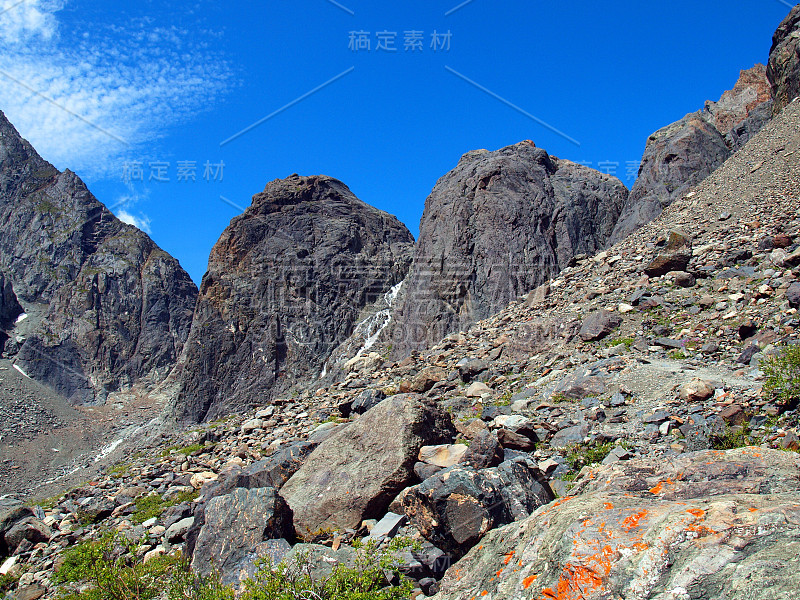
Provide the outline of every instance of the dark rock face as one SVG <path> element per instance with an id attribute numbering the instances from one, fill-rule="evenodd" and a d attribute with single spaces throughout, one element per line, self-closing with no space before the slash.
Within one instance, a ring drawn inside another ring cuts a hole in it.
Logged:
<path id="1" fill-rule="evenodd" d="M 225 230 L 212 251 L 201 288 L 179 378 L 183 386 L 173 412 L 180 420 L 197 421 L 260 404 L 295 384 L 319 375 L 329 354 L 352 333 L 361 309 L 377 300 L 407 275 L 414 238 L 397 219 L 358 200 L 343 183 L 328 177 L 293 177 L 268 183 L 264 192 L 253 197 L 252 205 Z"/>
<path id="2" fill-rule="evenodd" d="M 774 35 L 768 63 L 767 76 L 771 84 L 773 96 L 775 100 L 774 111 L 779 113 L 787 104 L 800 95 L 800 6 L 795 6 L 777 29 Z"/>
<path id="3" fill-rule="evenodd" d="M 291 538 L 291 512 L 282 498 L 271 488 L 246 489 L 238 488 L 229 494 L 211 499 L 205 507 L 205 522 L 199 534 L 192 558 L 192 569 L 206 575 L 215 569 L 236 580 L 236 568 L 247 559 L 248 554 L 261 543 L 272 539 Z"/>
<path id="4" fill-rule="evenodd" d="M 416 394 L 398 394 L 385 400 L 320 444 L 281 490 L 281 495 L 286 499 L 294 514 L 294 529 L 300 538 L 324 528 L 358 528 L 363 519 L 380 517 L 398 493 L 413 482 L 415 463 L 421 446 L 450 442 L 455 433 L 448 415 Z"/>
<path id="5" fill-rule="evenodd" d="M 404 510 L 411 521 L 427 539 L 438 547 L 459 557 L 480 540 L 490 529 L 528 517 L 535 509 L 553 500 L 553 494 L 540 471 L 523 460 L 519 459 L 514 461 L 507 461 L 496 467 L 479 471 L 459 465 L 443 470 L 407 492 L 403 497 Z"/>
<path id="6" fill-rule="evenodd" d="M 648 138 L 639 173 L 611 238 L 612 243 L 616 243 L 638 228 L 658 217 L 665 207 L 705 179 L 761 129 L 771 116 L 772 106 L 765 67 L 759 64 L 743 72 L 733 89 L 724 93 L 718 102 L 707 102 L 703 110 L 689 114 L 679 121 L 657 131 Z"/>
<path id="7" fill-rule="evenodd" d="M 395 313 L 391 341 L 398 356 L 426 347 L 442 338 L 498 311 L 519 295 L 530 291 L 562 270 L 576 254 L 595 252 L 606 244 L 627 195 L 627 189 L 617 179 L 576 164 L 550 156 L 531 142 L 523 142 L 494 152 L 482 150 L 464 154 L 456 168 L 440 179 L 426 201 L 412 270 Z"/>
<path id="8" fill-rule="evenodd" d="M 13 285 L 13 293 L 29 316 L 20 332 L 26 337 L 15 359 L 28 374 L 78 404 L 103 401 L 108 392 L 126 388 L 145 376 L 162 379 L 178 358 L 189 331 L 197 290 L 185 270 L 144 233 L 118 220 L 90 192 L 74 172 L 60 172 L 43 160 L 0 113 L 0 220 L 4 224 L 0 244 L 0 267 Z M 9 297 L 4 291 L 4 304 Z"/>

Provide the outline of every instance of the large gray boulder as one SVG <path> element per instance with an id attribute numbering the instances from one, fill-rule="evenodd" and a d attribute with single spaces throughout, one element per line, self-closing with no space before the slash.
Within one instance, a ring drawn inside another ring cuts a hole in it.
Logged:
<path id="1" fill-rule="evenodd" d="M 414 466 L 421 446 L 451 442 L 455 432 L 448 415 L 416 394 L 398 394 L 383 401 L 352 423 L 343 428 L 321 443 L 306 460 L 301 468 L 284 485 L 280 492 L 294 512 L 294 526 L 299 537 L 305 537 L 320 530 L 358 528 L 364 519 L 380 518 L 398 493 L 414 482 Z"/>
<path id="2" fill-rule="evenodd" d="M 273 488 L 246 489 L 238 488 L 229 494 L 212 498 L 205 506 L 205 523 L 200 531 L 192 557 L 192 569 L 199 573 L 205 574 L 216 571 L 230 578 L 259 544 L 268 540 L 288 538 L 292 537 L 291 512 L 285 502 Z"/>
<path id="3" fill-rule="evenodd" d="M 70 171 L 60 172 L 40 157 L 0 112 L 0 222 L 4 223 L 0 242 L 0 270 L 4 271 L 3 303 L 12 302 L 12 312 L 18 312 L 9 293 L 9 281 L 18 302 L 29 315 L 16 332 L 25 337 L 15 361 L 31 377 L 43 383 L 75 403 L 101 403 L 109 392 L 126 388 L 146 377 L 160 382 L 175 363 L 188 336 L 197 289 L 179 263 L 160 248 L 143 232 L 120 221 L 91 194 L 79 177 Z"/>
<path id="4" fill-rule="evenodd" d="M 774 111 L 778 112 L 796 97 L 800 96 L 800 6 L 795 6 L 777 29 L 774 35 L 768 63 L 767 75 L 771 84 L 773 96 L 775 100 Z"/>
<path id="5" fill-rule="evenodd" d="M 732 600 L 788 600 L 796 598 L 800 579 L 800 519 L 798 458 L 779 451 L 753 448 L 724 452 L 704 452 L 687 455 L 668 463 L 636 460 L 595 469 L 577 495 L 562 498 L 537 510 L 529 518 L 489 532 L 475 548 L 448 570 L 434 599 L 443 600 L 478 597 L 520 600 L 532 598 L 602 600 L 613 598 L 635 598 L 646 600 L 709 598 Z M 723 475 L 717 481 L 702 478 Z"/>
<path id="6" fill-rule="evenodd" d="M 352 333 L 362 309 L 376 301 L 404 278 L 410 263 L 413 239 L 407 228 L 394 217 L 362 202 L 341 182 L 329 177 L 293 177 L 268 183 L 263 193 L 254 196 L 250 208 L 230 222 L 210 254 L 208 271 L 203 278 L 190 335 L 178 377 L 182 389 L 170 411 L 181 421 L 199 421 L 232 412 L 245 410 L 320 375 L 331 352 Z"/>
<path id="7" fill-rule="evenodd" d="M 464 329 L 473 323 L 502 309 L 511 301 L 537 287 L 566 267 L 574 256 L 581 253 L 592 254 L 606 245 L 628 193 L 624 185 L 615 178 L 551 155 L 527 141 L 492 152 L 482 150 L 466 153 L 454 169 L 439 180 L 426 201 L 412 269 L 393 316 L 391 342 L 395 355 L 401 356 L 436 343 L 447 334 Z"/>

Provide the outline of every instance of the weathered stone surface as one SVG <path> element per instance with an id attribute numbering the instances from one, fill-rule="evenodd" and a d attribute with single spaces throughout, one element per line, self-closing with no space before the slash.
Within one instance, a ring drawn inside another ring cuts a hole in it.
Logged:
<path id="1" fill-rule="evenodd" d="M 26 518 L 33 516 L 33 511 L 18 501 L 10 498 L 0 499 L 0 556 L 5 556 L 10 554 L 10 550 L 5 541 L 5 534 L 18 522 Z"/>
<path id="2" fill-rule="evenodd" d="M 628 197 L 611 238 L 612 244 L 622 240 L 630 233 L 659 216 L 665 207 L 688 192 L 707 177 L 763 127 L 770 117 L 771 107 L 769 86 L 764 65 L 757 65 L 743 72 L 733 90 L 724 93 L 718 102 L 707 102 L 703 110 L 687 115 L 682 119 L 657 131 L 648 138 L 638 177 Z"/>
<path id="3" fill-rule="evenodd" d="M 579 334 L 582 340 L 587 342 L 601 339 L 606 336 L 619 326 L 622 320 L 620 316 L 616 313 L 604 310 L 599 310 L 592 313 L 585 318 L 582 324 Z"/>
<path id="4" fill-rule="evenodd" d="M 172 410 L 179 420 L 197 421 L 248 408 L 320 374 L 330 353 L 352 333 L 361 309 L 377 300 L 406 276 L 414 238 L 397 219 L 358 200 L 343 183 L 328 177 L 292 177 L 271 182 L 242 215 L 233 219 L 211 252 L 208 269 L 202 283 L 180 378 L 182 389 Z"/>
<path id="5" fill-rule="evenodd" d="M 282 497 L 273 488 L 262 488 L 250 490 L 239 488 L 229 494 L 211 499 L 205 507 L 205 522 L 199 534 L 192 558 L 192 568 L 199 573 L 206 574 L 215 569 L 226 575 L 234 573 L 239 565 L 258 544 L 267 540 L 292 537 L 292 514 Z"/>
<path id="6" fill-rule="evenodd" d="M 695 378 L 690 381 L 682 385 L 679 389 L 679 394 L 681 398 L 689 402 L 701 402 L 711 397 L 714 393 L 714 389 L 710 382 L 697 378 Z"/>
<path id="7" fill-rule="evenodd" d="M 413 394 L 398 394 L 383 401 L 358 419 L 335 433 L 312 452 L 298 472 L 287 481 L 281 491 L 294 513 L 294 525 L 299 537 L 324 528 L 357 528 L 363 519 L 380 517 L 397 494 L 414 480 L 413 468 L 421 446 L 450 442 L 456 433 L 447 414 Z"/>
<path id="8" fill-rule="evenodd" d="M 623 462 L 596 470 L 599 478 L 585 485 L 580 493 L 542 507 L 525 520 L 491 531 L 468 555 L 447 571 L 436 600 L 479 597 L 512 599 L 549 598 L 598 600 L 612 598 L 672 599 L 677 598 L 725 598 L 729 600 L 753 600 L 760 598 L 788 600 L 795 597 L 800 559 L 800 506 L 797 501 L 798 459 L 777 456 L 783 452 L 748 449 L 738 451 L 694 454 L 666 468 L 637 461 Z M 675 485 L 662 481 L 663 490 L 645 490 L 647 483 L 636 484 L 642 468 L 652 468 L 672 477 Z M 690 479 L 724 474 L 722 480 L 682 484 L 677 478 L 687 467 Z M 732 465 L 741 465 L 738 478 L 728 471 Z M 791 480 L 782 484 L 779 479 L 791 474 Z M 769 474 L 772 464 L 777 467 L 775 476 Z"/>
<path id="9" fill-rule="evenodd" d="M 472 438 L 467 452 L 464 456 L 461 462 L 464 466 L 469 466 L 478 470 L 499 465 L 504 461 L 504 453 L 496 434 L 486 429 L 482 429 Z"/>
<path id="10" fill-rule="evenodd" d="M 800 283 L 796 282 L 791 284 L 787 290 L 786 295 L 787 299 L 789 303 L 792 308 L 800 308 Z"/>
<path id="11" fill-rule="evenodd" d="M 418 459 L 422 462 L 444 468 L 450 467 L 461 461 L 468 451 L 468 446 L 461 444 L 444 444 L 433 446 L 423 446 L 419 452 Z"/>
<path id="12" fill-rule="evenodd" d="M 800 7 L 795 6 L 779 26 L 774 35 L 768 63 L 767 76 L 772 86 L 772 91 L 775 101 L 774 111 L 778 112 L 796 97 L 800 96 Z"/>
<path id="13" fill-rule="evenodd" d="M 27 517 L 16 523 L 5 533 L 4 538 L 6 546 L 12 553 L 24 539 L 34 544 L 41 542 L 47 542 L 52 534 L 52 530 L 40 520 L 35 517 Z"/>
<path id="14" fill-rule="evenodd" d="M 25 339 L 15 358 L 26 373 L 75 403 L 103 402 L 109 392 L 127 388 L 144 377 L 162 380 L 176 361 L 188 336 L 197 289 L 181 266 L 140 230 L 122 223 L 91 194 L 82 181 L 71 171 L 60 172 L 42 159 L 0 112 L 0 221 L 4 222 L 0 248 L 0 266 L 19 303 L 29 316 L 19 329 Z"/>
<path id="15" fill-rule="evenodd" d="M 593 253 L 605 245 L 628 191 L 619 180 L 576 164 L 550 156 L 531 142 L 522 142 L 494 152 L 482 150 L 465 154 L 455 169 L 440 179 L 426 202 L 414 261 L 402 300 L 395 311 L 391 337 L 395 355 L 402 356 L 437 342 L 447 334 L 461 329 L 501 309 L 518 296 L 529 292 L 566 267 L 573 256 L 580 253 Z"/>
<path id="16" fill-rule="evenodd" d="M 506 461 L 497 467 L 480 471 L 460 465 L 444 470 L 411 489 L 403 496 L 403 504 L 406 515 L 430 542 L 456 556 L 461 556 L 492 528 L 527 517 L 536 508 L 552 500 L 553 496 L 544 476 L 539 470 L 523 460 Z"/>

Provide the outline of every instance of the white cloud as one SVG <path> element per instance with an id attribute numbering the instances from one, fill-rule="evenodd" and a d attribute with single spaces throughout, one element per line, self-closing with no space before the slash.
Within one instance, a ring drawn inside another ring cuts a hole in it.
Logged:
<path id="1" fill-rule="evenodd" d="M 0 40 L 5 43 L 26 43 L 32 38 L 38 37 L 47 40 L 53 38 L 57 30 L 57 21 L 54 14 L 64 6 L 62 2 L 51 0 L 0 0 Z"/>
<path id="2" fill-rule="evenodd" d="M 150 229 L 151 219 L 146 215 L 140 212 L 138 217 L 130 213 L 124 209 L 119 209 L 116 214 L 117 218 L 124 223 L 134 226 L 148 234 L 152 234 L 151 227 Z"/>
<path id="3" fill-rule="evenodd" d="M 58 14 L 64 5 L 51 0 L 28 0 L 14 8 L 15 0 L 0 0 L 0 7 L 9 8 L 0 18 L 0 108 L 21 133 L 48 160 L 63 169 L 68 167 L 92 178 L 118 174 L 125 157 L 140 154 L 137 149 L 166 135 L 170 127 L 189 119 L 207 107 L 227 89 L 231 78 L 228 64 L 209 50 L 202 32 L 173 26 L 155 27 L 146 19 L 124 19 L 125 25 L 102 23 L 72 23 L 59 32 Z"/>

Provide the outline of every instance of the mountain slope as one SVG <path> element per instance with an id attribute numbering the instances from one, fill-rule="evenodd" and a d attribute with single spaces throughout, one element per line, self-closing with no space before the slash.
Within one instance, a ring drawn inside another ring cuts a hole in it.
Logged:
<path id="1" fill-rule="evenodd" d="M 0 243 L 0 267 L 12 284 L 14 296 L 28 317 L 15 325 L 4 351 L 29 375 L 75 403 L 102 403 L 110 392 L 128 388 L 141 379 L 163 380 L 179 355 L 189 330 L 197 288 L 175 259 L 159 248 L 146 234 L 120 221 L 91 194 L 82 181 L 71 171 L 60 172 L 42 159 L 0 112 L 0 221 L 4 230 Z"/>

